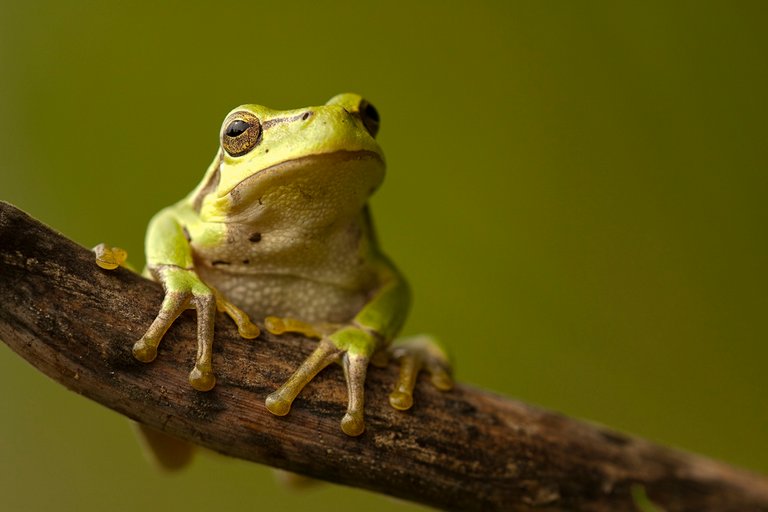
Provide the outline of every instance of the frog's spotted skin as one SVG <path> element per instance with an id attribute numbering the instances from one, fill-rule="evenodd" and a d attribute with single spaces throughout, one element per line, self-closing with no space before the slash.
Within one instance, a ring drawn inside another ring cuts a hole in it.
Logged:
<path id="1" fill-rule="evenodd" d="M 214 311 L 225 311 L 237 324 L 242 336 L 253 339 L 260 329 L 250 321 L 262 322 L 271 333 L 296 332 L 319 339 L 316 349 L 284 384 L 266 398 L 267 408 L 276 415 L 287 414 L 295 397 L 318 372 L 335 361 L 343 366 L 349 393 L 347 413 L 342 420 L 342 431 L 353 436 L 363 433 L 364 379 L 370 359 L 390 352 L 401 364 L 401 375 L 389 402 L 397 409 L 410 408 L 416 375 L 423 368 L 432 374 L 435 386 L 447 390 L 451 385 L 448 356 L 427 337 L 393 341 L 404 321 L 409 304 L 409 290 L 401 275 L 377 247 L 366 202 L 384 178 L 384 156 L 375 139 L 379 123 L 378 112 L 357 94 L 340 94 L 321 106 L 279 111 L 256 105 L 244 105 L 230 112 L 222 126 L 219 151 L 199 186 L 180 202 L 158 213 L 150 223 L 146 243 L 148 272 L 164 286 L 166 294 L 158 316 L 134 347 L 134 355 L 143 362 L 153 361 L 161 337 L 184 309 L 193 308 L 198 311 L 198 355 L 189 379 L 192 386 L 204 392 L 216 385 L 211 360 Z M 96 254 L 101 266 L 111 268 L 125 256 L 102 246 Z"/>

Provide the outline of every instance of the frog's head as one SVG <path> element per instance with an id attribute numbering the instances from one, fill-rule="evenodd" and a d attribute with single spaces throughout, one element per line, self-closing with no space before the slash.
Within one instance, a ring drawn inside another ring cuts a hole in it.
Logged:
<path id="1" fill-rule="evenodd" d="M 281 209 L 331 210 L 338 215 L 358 211 L 382 181 L 385 167 L 383 154 L 375 139 L 379 125 L 379 117 L 375 108 L 359 95 L 346 93 L 335 96 L 324 105 L 280 112 L 258 105 L 243 105 L 233 110 L 224 120 L 220 135 L 220 149 L 204 180 L 192 194 L 195 207 L 207 221 L 245 222 Z"/>

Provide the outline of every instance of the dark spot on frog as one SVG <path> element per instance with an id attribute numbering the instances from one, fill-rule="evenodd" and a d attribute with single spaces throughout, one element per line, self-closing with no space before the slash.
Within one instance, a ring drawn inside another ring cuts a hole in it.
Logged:
<path id="1" fill-rule="evenodd" d="M 246 259 L 241 262 L 246 265 L 250 264 L 250 260 L 248 259 Z"/>
<path id="2" fill-rule="evenodd" d="M 212 265 L 215 266 L 230 265 L 231 263 L 227 261 L 221 260 L 214 260 L 213 262 L 212 260 Z"/>
<path id="3" fill-rule="evenodd" d="M 267 147 L 265 150 L 265 153 L 268 153 L 269 151 L 269 150 Z"/>
<path id="4" fill-rule="evenodd" d="M 305 120 L 309 118 L 310 114 L 310 112 L 305 112 L 301 118 L 303 120 Z"/>
<path id="5" fill-rule="evenodd" d="M 192 240 L 188 230 L 186 226 L 183 226 L 183 232 L 184 236 L 187 241 L 187 242 L 191 242 Z"/>
<path id="6" fill-rule="evenodd" d="M 305 200 L 309 201 L 313 200 L 313 195 L 306 191 L 303 187 L 297 185 L 297 189 L 299 193 Z"/>
<path id="7" fill-rule="evenodd" d="M 253 233 L 249 238 L 249 241 L 255 243 L 261 241 L 262 237 L 262 236 L 260 232 L 255 232 L 257 233 Z"/>

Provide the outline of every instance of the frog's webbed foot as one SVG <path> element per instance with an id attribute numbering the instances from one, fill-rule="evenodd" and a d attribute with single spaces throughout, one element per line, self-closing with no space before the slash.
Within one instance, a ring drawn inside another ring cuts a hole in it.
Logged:
<path id="1" fill-rule="evenodd" d="M 432 383 L 438 390 L 448 390 L 452 388 L 453 384 L 450 361 L 446 353 L 435 339 L 423 335 L 397 339 L 389 349 L 393 358 L 400 362 L 400 374 L 394 390 L 390 395 L 389 400 L 393 408 L 400 410 L 407 410 L 413 405 L 413 391 L 419 372 L 423 369 L 430 373 Z"/>
<path id="2" fill-rule="evenodd" d="M 104 243 L 100 243 L 91 250 L 94 252 L 96 264 L 100 267 L 107 270 L 113 270 L 120 266 L 127 266 L 126 262 L 127 258 L 127 251 L 121 248 L 109 246 Z"/>
<path id="3" fill-rule="evenodd" d="M 282 334 L 286 332 L 294 332 L 321 339 L 313 352 L 281 387 L 267 397 L 265 403 L 268 410 L 279 417 L 288 414 L 293 401 L 307 384 L 322 370 L 333 362 L 338 362 L 342 365 L 347 383 L 348 395 L 347 411 L 341 422 L 341 428 L 347 435 L 354 436 L 362 434 L 364 430 L 364 386 L 368 364 L 377 340 L 374 335 L 363 329 L 353 326 L 342 327 L 332 324 L 310 324 L 292 319 L 269 317 L 265 320 L 267 329 L 274 334 Z"/>
<path id="4" fill-rule="evenodd" d="M 149 363 L 156 358 L 158 345 L 168 329 L 185 309 L 197 309 L 197 337 L 198 345 L 195 364 L 189 375 L 189 381 L 192 387 L 200 391 L 207 391 L 213 388 L 216 381 L 211 362 L 215 314 L 217 309 L 226 313 L 236 322 L 240 335 L 246 338 L 256 338 L 260 333 L 258 327 L 253 324 L 244 312 L 224 299 L 216 292 L 206 286 L 192 270 L 169 265 L 164 265 L 154 269 L 153 273 L 164 286 L 165 294 L 159 313 L 143 336 L 134 344 L 133 355 L 140 361 Z"/>
<path id="5" fill-rule="evenodd" d="M 133 346 L 133 354 L 137 360 L 147 363 L 153 361 L 157 355 L 157 348 L 162 338 L 173 323 L 184 310 L 193 308 L 197 310 L 197 334 L 198 346 L 195 364 L 189 375 L 189 382 L 192 387 L 200 391 L 207 391 L 213 388 L 216 381 L 211 362 L 214 324 L 216 302 L 213 293 L 203 285 L 196 286 L 194 290 L 178 287 L 173 280 L 167 279 L 163 281 L 166 287 L 166 293 L 160 311 L 146 332 Z"/>

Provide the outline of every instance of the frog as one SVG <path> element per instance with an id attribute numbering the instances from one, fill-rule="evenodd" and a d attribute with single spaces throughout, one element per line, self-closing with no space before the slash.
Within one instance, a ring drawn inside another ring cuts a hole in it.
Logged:
<path id="1" fill-rule="evenodd" d="M 156 214 L 149 223 L 145 241 L 146 263 L 145 274 L 161 284 L 165 294 L 155 319 L 132 348 L 134 358 L 146 364 L 154 361 L 162 338 L 183 311 L 194 308 L 197 314 L 197 355 L 187 381 L 198 392 L 210 391 L 217 383 L 212 361 L 215 313 L 222 312 L 233 320 L 242 338 L 258 339 L 263 329 L 276 336 L 295 332 L 318 342 L 285 383 L 264 398 L 267 411 L 277 416 L 287 416 L 295 399 L 315 376 L 334 362 L 342 366 L 346 378 L 347 405 L 339 426 L 348 437 L 364 433 L 364 385 L 369 364 L 395 360 L 401 366 L 388 403 L 402 412 L 413 406 L 413 392 L 419 372 L 426 371 L 436 389 L 449 390 L 453 385 L 452 364 L 443 345 L 430 335 L 399 337 L 411 303 L 411 291 L 403 275 L 381 249 L 373 226 L 369 199 L 385 178 L 385 157 L 376 139 L 381 119 L 375 106 L 356 93 L 340 93 L 322 105 L 288 110 L 277 110 L 254 104 L 241 105 L 226 115 L 219 133 L 219 147 L 200 184 L 186 197 Z M 125 251 L 103 244 L 96 248 L 96 263 L 109 270 L 124 264 Z"/>

